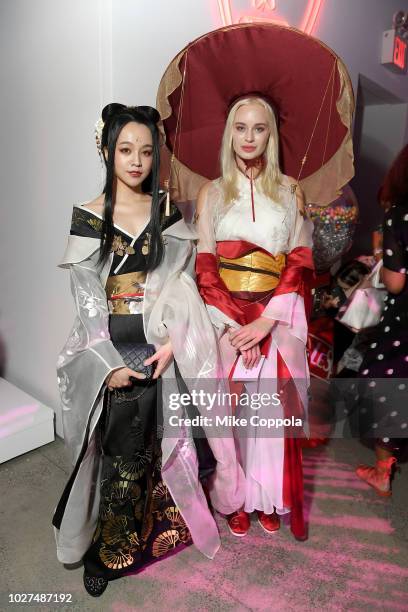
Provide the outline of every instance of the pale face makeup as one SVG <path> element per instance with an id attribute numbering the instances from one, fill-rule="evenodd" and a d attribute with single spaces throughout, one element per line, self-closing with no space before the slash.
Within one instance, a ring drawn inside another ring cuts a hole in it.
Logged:
<path id="1" fill-rule="evenodd" d="M 148 176 L 151 172 L 153 157 L 152 159 L 153 147 L 152 136 L 151 132 L 147 126 L 134 122 L 129 122 L 121 131 L 117 140 L 115 152 L 115 173 L 116 179 L 122 182 L 127 186 L 133 189 L 137 189 Z"/>
<path id="2" fill-rule="evenodd" d="M 243 160 L 250 160 L 261 156 L 265 150 L 269 139 L 270 131 L 267 113 L 266 109 L 260 103 L 254 102 L 240 106 L 235 115 L 232 131 L 232 138 L 233 148 L 236 154 Z"/>

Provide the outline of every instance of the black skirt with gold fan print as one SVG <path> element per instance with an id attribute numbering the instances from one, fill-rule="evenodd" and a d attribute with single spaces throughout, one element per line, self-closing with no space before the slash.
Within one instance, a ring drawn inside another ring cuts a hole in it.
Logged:
<path id="1" fill-rule="evenodd" d="M 191 543 L 190 533 L 161 476 L 161 440 L 156 436 L 162 425 L 157 422 L 158 408 L 158 400 L 161 396 L 160 381 L 149 385 L 144 381 L 137 381 L 132 388 L 109 393 L 106 398 L 104 410 L 99 431 L 102 456 L 102 470 L 100 490 L 101 497 L 98 522 L 92 544 L 84 556 L 84 567 L 91 576 L 101 576 L 109 580 L 121 577 L 126 573 L 136 571 L 174 551 L 179 546 Z"/>
<path id="2" fill-rule="evenodd" d="M 178 546 L 191 543 L 191 537 L 182 517 L 161 477 L 161 422 L 161 381 L 143 381 L 134 379 L 131 387 L 106 392 L 103 410 L 97 429 L 99 450 L 102 457 L 99 516 L 92 543 L 83 559 L 86 572 L 93 576 L 101 576 L 109 580 L 116 579 L 126 573 L 136 571 L 174 551 Z M 146 259 L 149 243 L 148 226 L 143 230 L 139 237 L 131 236 L 116 225 L 112 248 L 114 255 L 107 286 L 108 303 L 110 307 L 109 330 L 112 343 L 126 342 L 145 343 L 142 309 L 143 295 L 116 299 L 123 294 L 123 288 L 127 289 L 128 278 L 146 271 Z M 71 234 L 99 238 L 102 227 L 102 220 L 92 212 L 75 206 L 72 221 Z M 175 216 L 167 222 L 175 222 L 180 216 Z M 140 286 L 143 294 L 143 281 Z"/>

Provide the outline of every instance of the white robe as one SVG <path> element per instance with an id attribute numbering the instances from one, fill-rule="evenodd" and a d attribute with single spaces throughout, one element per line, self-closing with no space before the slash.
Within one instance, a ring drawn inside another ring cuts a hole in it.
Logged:
<path id="1" fill-rule="evenodd" d="M 304 219 L 298 210 L 295 194 L 291 192 L 289 178 L 283 175 L 283 184 L 280 188 L 281 203 L 274 202 L 260 191 L 258 181 L 254 181 L 255 223 L 252 219 L 252 206 L 249 180 L 239 173 L 238 186 L 238 197 L 229 205 L 225 204 L 220 180 L 213 181 L 208 190 L 206 201 L 198 220 L 198 253 L 216 253 L 217 241 L 245 241 L 256 245 L 274 255 L 291 252 L 294 248 L 302 246 L 311 248 L 313 227 L 311 221 Z M 309 385 L 309 372 L 306 353 L 307 327 L 303 297 L 293 292 L 271 298 L 262 315 L 276 321 L 272 330 L 270 347 L 260 374 L 259 381 L 246 383 L 246 394 L 267 393 L 271 395 L 278 392 L 277 383 L 277 352 L 279 351 L 294 381 L 304 409 L 304 422 L 306 433 L 307 393 Z M 271 515 L 275 510 L 282 514 L 288 512 L 283 500 L 284 438 L 269 433 L 264 437 L 256 427 L 248 428 L 245 436 L 238 439 L 240 458 L 246 477 L 245 511 L 250 512 L 256 509 Z M 206 305 L 218 335 L 224 370 L 224 378 L 228 377 L 237 355 L 225 332 L 227 326 L 239 329 L 240 325 L 215 305 Z M 284 417 L 282 405 L 272 406 L 262 410 L 264 416 L 275 419 Z M 237 415 L 249 420 L 254 411 L 249 407 L 238 406 Z"/>
<path id="2" fill-rule="evenodd" d="M 58 358 L 58 381 L 62 400 L 64 435 L 73 463 L 77 463 L 80 452 L 84 444 L 86 449 L 71 489 L 60 528 L 55 530 L 58 559 L 64 563 L 77 563 L 89 547 L 96 527 L 100 501 L 99 487 L 101 463 L 95 442 L 95 429 L 102 411 L 106 377 L 112 370 L 125 365 L 110 340 L 108 328 L 109 314 L 104 286 L 112 264 L 113 252 L 103 268 L 98 265 L 99 239 L 71 235 L 61 266 L 70 269 L 72 291 L 77 309 L 77 316 L 68 339 Z M 178 367 L 190 390 L 210 389 L 215 392 L 219 386 L 219 357 L 215 335 L 205 308 L 198 294 L 193 277 L 195 251 L 192 241 L 196 236 L 182 219 L 164 231 L 165 251 L 164 260 L 159 267 L 147 275 L 143 311 L 144 330 L 147 342 L 159 346 L 170 338 Z M 162 476 L 190 531 L 194 543 L 201 552 L 210 558 L 214 557 L 220 545 L 219 534 L 198 478 L 198 465 L 195 447 L 189 427 L 169 428 L 169 394 L 178 391 L 173 362 L 162 375 L 164 435 L 162 443 Z M 244 475 L 237 461 L 233 438 L 214 438 L 208 430 L 208 439 L 217 462 L 217 468 L 210 485 L 210 495 L 213 506 L 222 513 L 229 513 L 241 508 L 244 496 Z"/>

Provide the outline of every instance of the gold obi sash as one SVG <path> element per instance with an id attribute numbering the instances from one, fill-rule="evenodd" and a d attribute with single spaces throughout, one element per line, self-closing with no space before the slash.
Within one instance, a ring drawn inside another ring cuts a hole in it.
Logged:
<path id="1" fill-rule="evenodd" d="M 106 288 L 105 287 L 109 309 L 110 314 L 141 314 L 143 311 L 144 285 L 146 280 L 146 272 L 131 272 L 126 274 L 111 276 L 107 279 Z"/>
<path id="2" fill-rule="evenodd" d="M 256 250 L 245 255 L 235 259 L 228 259 L 224 257 L 220 257 L 219 264 L 219 274 L 229 291 L 234 292 L 264 292 L 273 290 L 279 283 L 281 273 L 286 263 L 286 255 L 282 253 L 277 254 L 276 256 L 270 255 L 262 251 Z"/>

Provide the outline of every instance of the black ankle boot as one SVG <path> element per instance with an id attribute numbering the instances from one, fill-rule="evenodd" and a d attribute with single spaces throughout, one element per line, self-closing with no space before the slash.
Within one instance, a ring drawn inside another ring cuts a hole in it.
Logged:
<path id="1" fill-rule="evenodd" d="M 86 590 L 91 597 L 97 597 L 101 596 L 106 589 L 108 585 L 108 580 L 102 577 L 96 577 L 89 574 L 84 570 L 83 578 L 83 582 Z"/>

